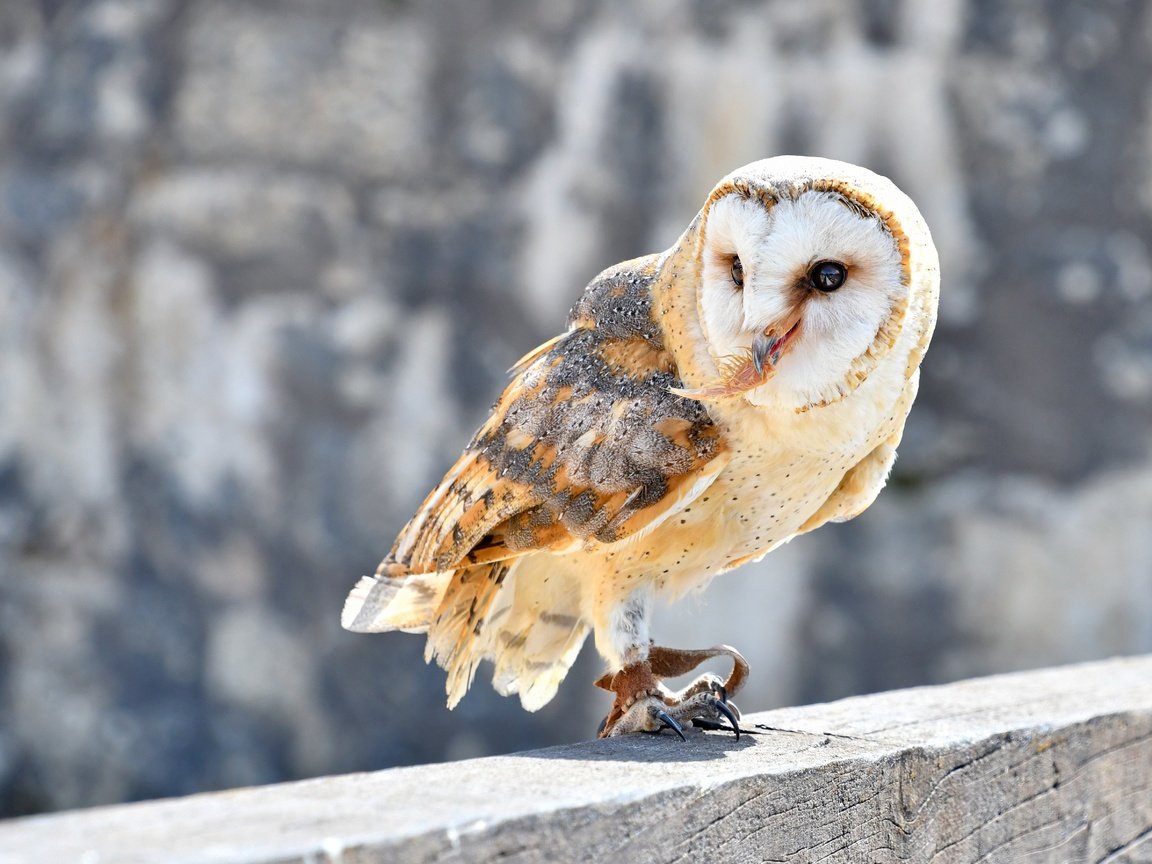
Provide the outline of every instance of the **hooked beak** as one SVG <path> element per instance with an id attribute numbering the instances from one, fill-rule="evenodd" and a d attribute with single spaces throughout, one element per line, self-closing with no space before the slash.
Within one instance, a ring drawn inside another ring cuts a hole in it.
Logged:
<path id="1" fill-rule="evenodd" d="M 799 308 L 778 321 L 774 322 L 753 338 L 750 352 L 742 357 L 730 358 L 722 364 L 722 379 L 697 389 L 672 388 L 674 392 L 687 398 L 707 400 L 736 396 L 754 389 L 767 381 L 772 375 L 781 358 L 789 349 L 797 336 L 802 318 Z"/>
<path id="2" fill-rule="evenodd" d="M 796 310 L 780 322 L 771 325 L 754 338 L 752 344 L 752 361 L 757 374 L 763 376 L 766 360 L 770 367 L 774 368 L 783 354 L 790 346 L 797 331 L 801 318 L 800 313 Z"/>
<path id="3" fill-rule="evenodd" d="M 797 308 L 778 321 L 770 325 L 752 340 L 752 360 L 757 373 L 764 375 L 765 360 L 774 369 L 781 357 L 791 346 L 798 331 L 802 317 L 801 310 Z"/>

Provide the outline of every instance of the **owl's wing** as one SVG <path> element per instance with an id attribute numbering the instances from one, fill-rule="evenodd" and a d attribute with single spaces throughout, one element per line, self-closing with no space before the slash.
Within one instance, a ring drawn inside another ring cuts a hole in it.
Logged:
<path id="1" fill-rule="evenodd" d="M 845 522 L 857 516 L 871 505 L 885 484 L 895 458 L 900 435 L 896 434 L 893 440 L 883 442 L 845 473 L 844 477 L 826 501 L 795 533 L 802 534 L 814 530 L 827 522 Z"/>
<path id="2" fill-rule="evenodd" d="M 678 384 L 671 358 L 658 341 L 636 333 L 605 333 L 593 326 L 578 327 L 526 356 L 484 426 L 403 531 L 377 573 L 395 578 L 497 561 L 540 549 L 560 553 L 591 543 L 610 543 L 653 528 L 704 491 L 727 461 L 719 432 L 700 403 L 673 395 L 669 389 Z"/>

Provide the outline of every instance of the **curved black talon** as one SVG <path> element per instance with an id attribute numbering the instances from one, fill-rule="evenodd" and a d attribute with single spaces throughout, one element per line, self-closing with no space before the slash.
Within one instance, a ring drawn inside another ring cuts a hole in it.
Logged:
<path id="1" fill-rule="evenodd" d="M 680 724 L 664 711 L 657 711 L 654 717 L 662 722 L 664 728 L 671 728 L 679 737 L 683 743 L 687 741 L 686 737 Z"/>
<path id="2" fill-rule="evenodd" d="M 597 729 L 597 737 L 599 737 L 603 732 L 607 725 L 608 719 L 608 715 L 606 715 L 600 722 Z"/>
<path id="3" fill-rule="evenodd" d="M 736 715 L 732 711 L 727 704 L 719 699 L 714 698 L 709 702 L 712 707 L 727 718 L 731 725 L 732 730 L 735 734 L 735 740 L 739 741 L 741 733 Z"/>

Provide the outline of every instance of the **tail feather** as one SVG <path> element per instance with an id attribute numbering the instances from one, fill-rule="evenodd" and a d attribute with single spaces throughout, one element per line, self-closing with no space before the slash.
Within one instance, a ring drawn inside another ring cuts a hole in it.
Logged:
<path id="1" fill-rule="evenodd" d="M 424 657 L 446 669 L 448 706 L 454 708 L 471 685 L 479 662 L 486 659 L 495 662 L 493 685 L 503 695 L 518 694 L 525 709 L 535 711 L 551 701 L 590 630 L 581 615 L 581 573 L 578 564 L 562 556 L 535 554 L 513 559 L 473 565 L 459 570 L 422 574 L 380 574 L 361 578 L 347 598 L 342 615 L 343 627 L 360 632 L 403 631 L 429 634 Z"/>
<path id="2" fill-rule="evenodd" d="M 458 703 L 473 681 L 477 665 L 483 657 L 482 651 L 475 650 L 483 629 L 484 623 L 509 571 L 510 562 L 501 561 L 493 563 L 463 568 L 455 572 L 439 606 L 429 632 L 425 655 L 428 660 L 435 659 L 448 673 L 447 688 L 449 708 L 453 708 Z"/>
<path id="3" fill-rule="evenodd" d="M 505 651 L 498 661 L 493 680 L 494 688 L 503 695 L 518 694 L 522 705 L 527 711 L 536 711 L 551 701 L 576 658 L 589 632 L 589 628 L 583 624 L 555 634 L 550 643 L 535 653 L 530 653 L 522 646 Z"/>
<path id="4" fill-rule="evenodd" d="M 490 614 L 485 650 L 496 661 L 492 685 L 503 695 L 518 694 L 523 707 L 530 711 L 538 710 L 552 699 L 575 659 L 590 629 L 581 616 L 581 573 L 568 559 L 551 556 L 533 556 L 522 561 L 510 574 L 499 602 Z"/>
<path id="5" fill-rule="evenodd" d="M 380 576 L 364 576 L 356 584 L 346 599 L 341 616 L 342 627 L 357 632 L 382 632 L 396 630 L 408 632 L 425 632 L 430 624 L 453 575 L 451 571 L 398 577 Z"/>

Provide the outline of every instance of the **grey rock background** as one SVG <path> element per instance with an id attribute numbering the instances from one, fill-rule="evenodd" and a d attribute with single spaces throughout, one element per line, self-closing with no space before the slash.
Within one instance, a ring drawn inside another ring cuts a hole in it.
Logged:
<path id="1" fill-rule="evenodd" d="M 355 577 L 373 568 L 401 525 L 478 425 L 516 357 L 557 331 L 583 285 L 605 265 L 670 245 L 724 172 L 766 154 L 804 152 L 858 161 L 891 176 L 917 200 L 934 230 L 945 272 L 941 322 L 891 487 L 863 518 L 801 539 L 664 614 L 656 632 L 668 644 L 738 643 L 757 673 L 743 704 L 754 708 L 1152 649 L 1152 6 L 1134 0 L 780 0 L 771 3 L 631 0 L 625 3 L 359 0 L 5 0 L 0 7 L 0 816 L 518 749 L 589 736 L 606 705 L 589 687 L 598 663 L 587 651 L 552 706 L 532 716 L 479 683 L 453 715 L 443 707 L 442 674 L 421 664 L 422 640 L 408 636 L 356 637 L 338 629 L 339 604 Z"/>

